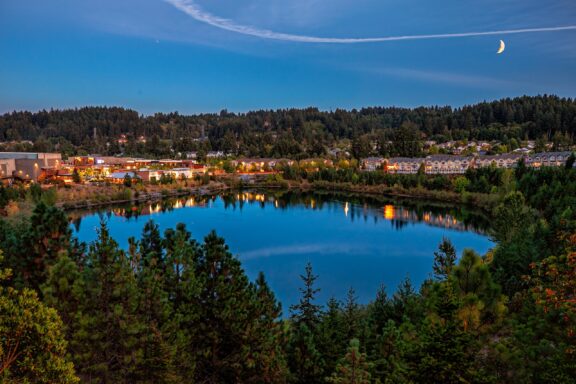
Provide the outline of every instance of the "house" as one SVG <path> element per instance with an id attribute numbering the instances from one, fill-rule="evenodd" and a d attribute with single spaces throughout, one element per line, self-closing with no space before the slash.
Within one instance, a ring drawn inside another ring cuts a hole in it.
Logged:
<path id="1" fill-rule="evenodd" d="M 173 179 L 178 180 L 189 179 L 193 177 L 193 173 L 191 168 L 174 168 L 172 169 L 163 171 L 164 173 L 165 174 L 171 176 Z"/>
<path id="2" fill-rule="evenodd" d="M 385 159 L 381 157 L 370 157 L 363 159 L 361 163 L 363 169 L 367 170 L 368 171 L 374 171 L 380 169 L 382 169 L 385 161 Z"/>
<path id="3" fill-rule="evenodd" d="M 463 174 L 470 166 L 473 160 L 473 157 L 468 156 L 431 155 L 425 159 L 425 172 L 428 174 Z"/>
<path id="4" fill-rule="evenodd" d="M 159 181 L 164 171 L 145 168 L 142 168 L 137 171 L 136 172 L 142 181 L 147 182 L 154 182 Z"/>
<path id="5" fill-rule="evenodd" d="M 226 157 L 225 153 L 222 151 L 210 151 L 206 154 L 206 158 L 209 159 L 213 159 L 222 158 Z"/>
<path id="6" fill-rule="evenodd" d="M 534 168 L 538 168 L 546 166 L 563 166 L 566 162 L 572 153 L 567 151 L 565 152 L 553 152 L 537 153 L 530 155 L 526 156 L 526 165 Z"/>
<path id="7" fill-rule="evenodd" d="M 192 164 L 190 167 L 190 168 L 192 175 L 198 175 L 205 174 L 208 170 L 206 166 L 207 165 L 199 164 Z"/>
<path id="8" fill-rule="evenodd" d="M 395 158 L 390 158 L 385 162 L 384 167 L 385 171 L 389 173 L 406 174 L 416 174 L 426 159 L 420 158 L 409 158 L 397 157 Z"/>
<path id="9" fill-rule="evenodd" d="M 517 163 L 524 157 L 521 153 L 509 153 L 507 154 L 496 155 L 488 156 L 479 156 L 474 159 L 474 167 L 477 168 L 489 167 L 493 165 L 499 168 L 512 168 L 516 167 Z"/>

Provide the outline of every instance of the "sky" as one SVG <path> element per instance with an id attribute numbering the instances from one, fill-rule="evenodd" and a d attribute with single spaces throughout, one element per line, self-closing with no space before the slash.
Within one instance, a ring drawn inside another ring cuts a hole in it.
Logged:
<path id="1" fill-rule="evenodd" d="M 487 100 L 524 95 L 555 94 L 566 97 L 576 97 L 576 3 L 572 0 L 436 0 L 10 0 L 0 0 L 0 112 L 80 107 L 90 105 L 127 107 L 145 114 L 176 111 L 187 114 L 227 110 L 237 112 L 253 110 L 315 106 L 324 110 L 370 106 L 464 105 Z M 506 49 L 501 55 L 496 53 L 501 39 L 505 41 Z"/>

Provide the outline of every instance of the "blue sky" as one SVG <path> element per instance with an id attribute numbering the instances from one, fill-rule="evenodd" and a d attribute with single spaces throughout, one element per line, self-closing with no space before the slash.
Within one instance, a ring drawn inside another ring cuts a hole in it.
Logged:
<path id="1" fill-rule="evenodd" d="M 116 105 L 135 109 L 143 113 L 178 111 L 182 113 L 212 112 L 221 110 L 242 111 L 257 109 L 316 106 L 322 109 L 351 108 L 374 105 L 459 105 L 503 97 L 552 93 L 570 97 L 576 96 L 576 30 L 432 39 L 340 44 L 325 43 L 324 38 L 345 39 L 500 31 L 530 28 L 544 28 L 576 25 L 576 5 L 573 0 L 474 0 L 205 0 L 0 0 L 0 112 L 25 109 L 31 110 L 99 105 Z M 507 49 L 501 56 L 496 54 L 500 38 L 506 42 Z M 300 41 L 312 38 L 322 42 L 314 43 Z"/>

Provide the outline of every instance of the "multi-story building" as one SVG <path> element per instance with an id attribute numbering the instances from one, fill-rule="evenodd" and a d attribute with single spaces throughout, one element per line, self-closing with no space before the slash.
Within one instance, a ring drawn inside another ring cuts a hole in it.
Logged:
<path id="1" fill-rule="evenodd" d="M 525 156 L 519 153 L 509 153 L 507 154 L 495 155 L 479 156 L 474 159 L 474 168 L 480 168 L 494 166 L 498 168 L 515 168 L 517 163 Z"/>
<path id="2" fill-rule="evenodd" d="M 433 155 L 427 157 L 425 160 L 425 170 L 426 174 L 463 174 L 470 166 L 473 160 L 473 157 L 443 155 Z"/>
<path id="3" fill-rule="evenodd" d="M 386 160 L 384 167 L 385 171 L 389 173 L 406 174 L 416 174 L 425 160 L 424 158 L 414 158 L 394 157 Z"/>
<path id="4" fill-rule="evenodd" d="M 37 181 L 44 171 L 48 169 L 55 169 L 60 167 L 62 160 L 60 153 L 38 153 L 16 152 L 0 152 L 0 178 L 9 178 L 32 181 Z"/>
<path id="5" fill-rule="evenodd" d="M 564 165 L 572 153 L 573 152 L 547 152 L 543 153 L 537 153 L 526 156 L 526 165 L 531 167 L 538 168 L 546 166 L 560 166 Z"/>

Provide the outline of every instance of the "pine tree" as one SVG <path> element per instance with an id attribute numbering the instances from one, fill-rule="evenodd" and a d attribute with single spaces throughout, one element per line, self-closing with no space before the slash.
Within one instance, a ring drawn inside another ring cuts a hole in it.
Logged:
<path id="1" fill-rule="evenodd" d="M 333 372 L 339 359 L 345 354 L 347 345 L 346 330 L 343 323 L 343 317 L 341 303 L 333 297 L 328 300 L 325 311 L 322 316 L 319 330 L 320 340 L 318 344 L 318 348 L 324 360 L 326 372 Z"/>
<path id="2" fill-rule="evenodd" d="M 196 357 L 194 347 L 194 336 L 200 314 L 199 302 L 198 297 L 200 293 L 200 284 L 196 276 L 196 264 L 201 252 L 198 244 L 187 230 L 184 224 L 178 224 L 176 229 L 166 229 L 164 237 L 165 258 L 166 262 L 165 288 L 172 306 L 173 313 L 166 326 L 172 344 L 174 348 L 174 359 L 172 365 L 176 375 L 184 381 L 194 377 L 195 373 Z"/>
<path id="3" fill-rule="evenodd" d="M 416 382 L 422 383 L 437 382 L 452 384 L 467 382 L 473 382 L 474 369 L 473 365 L 475 352 L 471 335 L 463 331 L 457 318 L 457 312 L 460 305 L 451 285 L 447 283 L 438 283 L 438 290 L 437 299 L 434 305 L 434 311 L 435 317 L 427 319 L 419 334 L 421 341 L 414 360 L 416 365 L 412 371 Z"/>
<path id="4" fill-rule="evenodd" d="M 185 295 L 185 290 L 193 289 L 190 284 L 194 285 L 196 280 L 194 269 L 195 261 L 200 251 L 198 243 L 191 236 L 184 224 L 178 223 L 175 229 L 166 229 L 164 236 L 165 262 L 166 266 L 165 281 L 165 285 L 168 295 L 176 310 L 180 307 Z"/>
<path id="5" fill-rule="evenodd" d="M 165 278 L 159 255 L 154 251 L 144 255 L 140 255 L 136 252 L 130 256 L 140 260 L 146 260 L 136 274 L 136 282 L 138 291 L 136 315 L 143 328 L 138 343 L 141 349 L 140 364 L 142 368 L 135 374 L 135 379 L 141 382 L 160 383 L 169 382 L 172 378 L 172 365 L 173 354 L 172 347 L 168 341 L 168 322 L 172 314 L 172 307 L 165 289 Z M 134 240 L 129 243 L 138 244 Z M 133 262 L 129 263 L 133 265 L 137 263 Z M 160 248 L 160 256 L 162 251 Z"/>
<path id="6" fill-rule="evenodd" d="M 360 342 L 356 339 L 352 339 L 346 355 L 339 363 L 336 368 L 336 370 L 327 381 L 334 384 L 370 384 L 371 380 L 371 376 L 369 372 L 370 367 L 366 360 L 366 355 L 360 352 Z"/>
<path id="7" fill-rule="evenodd" d="M 282 323 L 278 322 L 281 315 L 281 306 L 276 300 L 265 279 L 264 274 L 260 272 L 254 285 L 256 301 L 251 316 L 255 321 L 251 322 L 249 330 L 250 348 L 247 365 L 253 367 L 253 372 L 249 377 L 250 379 L 257 377 L 257 381 L 261 383 L 279 383 L 284 381 L 287 373 L 287 368 L 282 347 L 283 333 Z"/>
<path id="8" fill-rule="evenodd" d="M 80 270 L 77 264 L 69 258 L 64 251 L 60 256 L 57 261 L 50 269 L 46 283 L 42 287 L 42 293 L 44 297 L 44 302 L 57 310 L 63 322 L 66 338 L 67 340 L 71 340 L 75 331 L 76 321 L 76 316 L 79 310 L 80 302 L 84 299 L 80 296 L 81 292 L 81 275 Z"/>
<path id="9" fill-rule="evenodd" d="M 118 245 L 110 236 L 106 225 L 102 222 L 97 241 L 91 245 L 87 256 L 86 267 L 82 272 L 81 295 L 82 299 L 76 319 L 77 325 L 72 341 L 73 355 L 81 377 L 86 380 L 94 380 L 103 384 L 133 381 L 142 368 L 141 363 L 142 350 L 139 344 L 140 336 L 145 329 L 137 317 L 138 295 L 137 284 L 127 258 L 123 251 L 119 250 Z"/>
<path id="10" fill-rule="evenodd" d="M 361 333 L 362 329 L 360 309 L 357 300 L 354 289 L 350 287 L 347 294 L 347 299 L 344 307 L 343 314 L 343 322 L 345 329 L 345 335 L 348 340 L 357 339 Z"/>
<path id="11" fill-rule="evenodd" d="M 65 251 L 73 255 L 78 253 L 73 248 L 73 242 L 71 242 L 71 230 L 66 216 L 63 211 L 55 207 L 46 205 L 41 202 L 36 206 L 30 219 L 30 223 L 24 234 L 20 234 L 22 242 L 13 256 L 14 263 L 11 265 L 16 273 L 19 273 L 21 278 L 25 285 L 38 290 L 45 281 L 47 277 L 48 268 L 55 263 L 61 251 Z"/>
<path id="12" fill-rule="evenodd" d="M 321 312 L 321 306 L 314 304 L 316 294 L 321 290 L 314 287 L 315 282 L 319 276 L 313 274 L 311 264 L 307 263 L 305 270 L 305 275 L 301 275 L 300 277 L 304 284 L 304 288 L 300 288 L 301 297 L 299 303 L 292 306 L 290 309 L 292 313 L 291 318 L 294 323 L 299 324 L 304 323 L 310 331 L 314 331 L 318 324 Z"/>
<path id="13" fill-rule="evenodd" d="M 371 363 L 372 371 L 372 375 L 376 382 L 389 384 L 398 383 L 409 383 L 408 374 L 409 372 L 407 363 L 403 356 L 409 354 L 409 346 L 404 339 L 401 327 L 397 327 L 393 320 L 388 320 L 381 332 L 377 337 L 374 348 L 371 353 L 372 358 Z"/>
<path id="14" fill-rule="evenodd" d="M 292 313 L 291 317 L 292 331 L 288 351 L 288 360 L 291 371 L 294 376 L 294 382 L 299 383 L 314 383 L 321 382 L 324 372 L 324 363 L 318 349 L 319 340 L 318 329 L 321 313 L 321 306 L 314 304 L 316 294 L 320 291 L 313 286 L 318 277 L 313 274 L 311 265 L 309 262 L 306 267 L 305 274 L 300 276 L 304 283 L 304 287 L 300 288 L 301 296 L 299 303 L 290 307 Z"/>
<path id="15" fill-rule="evenodd" d="M 199 257 L 197 258 L 196 275 L 200 285 L 200 289 L 197 299 L 197 305 L 199 312 L 192 339 L 191 347 L 195 354 L 196 366 L 195 381 L 213 384 L 225 382 L 237 382 L 245 380 L 245 376 L 251 371 L 246 362 L 250 355 L 250 347 L 252 340 L 248 339 L 247 331 L 252 325 L 251 315 L 253 308 L 254 294 L 237 258 L 230 253 L 223 239 L 217 236 L 215 232 L 211 232 L 204 240 Z"/>
<path id="16" fill-rule="evenodd" d="M 455 264 L 457 255 L 456 256 L 456 251 L 450 240 L 448 238 L 444 237 L 438 248 L 440 249 L 436 252 L 434 252 L 434 259 L 433 270 L 435 277 L 439 280 L 446 280 L 450 274 Z"/>
<path id="17" fill-rule="evenodd" d="M 324 382 L 325 372 L 325 365 L 323 357 L 317 347 L 314 335 L 303 322 L 299 324 L 294 324 L 287 349 L 288 364 L 292 375 L 290 382 L 301 384 L 315 384 Z"/>
<path id="18" fill-rule="evenodd" d="M 140 251 L 143 264 L 146 265 L 150 263 L 152 259 L 155 259 L 158 266 L 163 269 L 164 267 L 163 242 L 160 233 L 158 225 L 151 220 L 149 220 L 144 226 L 140 242 Z"/>

